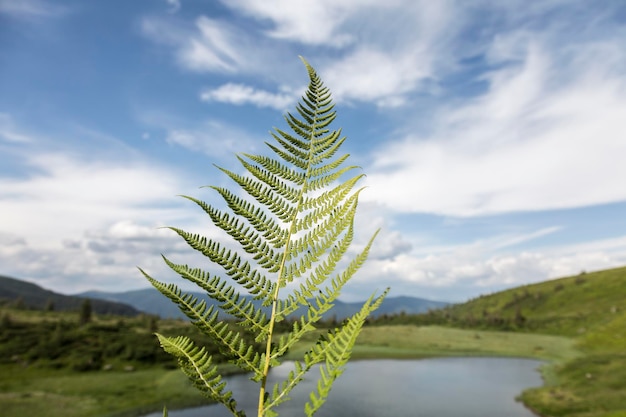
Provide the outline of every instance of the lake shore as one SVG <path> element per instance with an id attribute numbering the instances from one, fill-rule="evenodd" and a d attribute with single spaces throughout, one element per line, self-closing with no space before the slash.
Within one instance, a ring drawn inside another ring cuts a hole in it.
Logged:
<path id="1" fill-rule="evenodd" d="M 178 369 L 170 370 L 155 368 L 125 372 L 120 370 L 79 373 L 48 370 L 22 369 L 15 365 L 2 367 L 0 402 L 3 406 L 3 416 L 10 417 L 28 415 L 45 415 L 51 417 L 130 417 L 157 411 L 165 405 L 170 409 L 186 408 L 208 403 L 187 381 L 185 376 Z M 435 326 L 373 326 L 364 328 L 353 351 L 352 360 L 381 359 L 415 359 L 452 356 L 500 356 L 542 359 L 554 364 L 568 360 L 580 354 L 574 347 L 573 340 L 565 337 L 507 332 L 464 330 Z M 311 341 L 317 340 L 318 333 L 311 333 L 300 345 L 296 345 L 284 359 L 288 360 L 300 358 Z M 549 366 L 541 368 L 544 378 L 550 384 L 553 373 Z M 234 368 L 227 365 L 222 368 L 228 373 L 232 373 Z"/>

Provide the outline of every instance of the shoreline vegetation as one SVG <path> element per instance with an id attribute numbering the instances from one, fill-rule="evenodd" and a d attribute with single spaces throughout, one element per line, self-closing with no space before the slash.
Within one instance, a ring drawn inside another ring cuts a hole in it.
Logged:
<path id="1" fill-rule="evenodd" d="M 179 369 L 166 369 L 162 367 L 140 368 L 130 371 L 123 368 L 79 373 L 68 370 L 50 370 L 13 364 L 2 366 L 0 381 L 0 403 L 6 417 L 29 415 L 76 417 L 83 416 L 131 417 L 161 410 L 164 403 L 170 410 L 205 405 L 210 403 L 192 387 Z M 385 359 L 421 359 L 437 357 L 499 356 L 543 359 L 558 363 L 581 355 L 573 346 L 573 341 L 567 337 L 478 330 L 468 330 L 431 326 L 394 325 L 364 328 L 353 352 L 352 360 Z M 300 359 L 302 352 L 297 347 L 286 356 L 285 360 Z M 220 366 L 223 374 L 234 373 L 238 370 L 226 364 Z M 302 346 L 309 346 L 304 340 Z"/>
<path id="2" fill-rule="evenodd" d="M 521 392 L 518 399 L 540 416 L 603 417 L 626 417 L 626 312 L 622 305 L 626 284 L 626 267 L 539 283 L 477 298 L 466 303 L 420 315 L 395 315 L 372 319 L 359 336 L 352 355 L 353 360 L 382 359 L 415 359 L 448 356 L 499 356 L 533 358 L 547 361 L 541 368 L 544 385 Z M 4 417 L 35 415 L 54 417 L 131 417 L 161 410 L 164 404 L 171 410 L 208 404 L 167 355 L 160 356 L 158 343 L 152 334 L 156 328 L 164 333 L 195 329 L 189 323 L 177 320 L 158 320 L 149 316 L 133 318 L 93 316 L 88 323 L 79 323 L 78 313 L 24 310 L 5 305 L 0 307 L 0 405 Z M 321 328 L 288 352 L 286 360 L 301 358 L 305 347 L 327 330 Z M 220 364 L 222 374 L 234 373 L 238 368 Z M 190 332 L 189 337 L 200 337 Z"/>

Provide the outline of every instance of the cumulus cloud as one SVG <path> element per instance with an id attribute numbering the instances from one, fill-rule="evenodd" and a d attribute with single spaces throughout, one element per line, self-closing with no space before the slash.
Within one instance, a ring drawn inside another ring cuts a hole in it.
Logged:
<path id="1" fill-rule="evenodd" d="M 405 104 L 407 94 L 415 90 L 420 82 L 430 75 L 429 58 L 425 56 L 421 60 L 419 50 L 412 54 L 400 53 L 396 54 L 386 51 L 362 47 L 338 61 L 327 66 L 323 70 L 323 78 L 330 87 L 337 101 L 350 101 L 373 102 L 382 107 L 397 107 Z M 367 71 L 362 70 L 367 67 Z"/>
<path id="2" fill-rule="evenodd" d="M 214 89 L 205 89 L 200 96 L 201 100 L 206 101 L 213 101 L 238 105 L 251 104 L 260 107 L 268 107 L 280 110 L 284 110 L 289 105 L 296 101 L 296 97 L 292 94 L 284 93 L 273 93 L 242 84 L 228 83 Z"/>
<path id="3" fill-rule="evenodd" d="M 372 286 L 392 285 L 393 295 L 410 294 L 426 298 L 457 302 L 461 302 L 476 296 L 530 283 L 577 274 L 583 271 L 598 270 L 621 266 L 626 263 L 626 236 L 583 243 L 521 251 L 497 251 L 503 241 L 519 239 L 523 237 L 501 236 L 490 239 L 447 247 L 427 248 L 416 248 L 410 252 L 404 252 L 393 258 L 381 259 L 373 256 L 368 262 L 368 267 L 359 272 L 359 285 L 352 285 L 346 295 L 351 299 L 363 299 Z M 525 239 L 531 239 L 534 233 L 530 233 Z"/>
<path id="4" fill-rule="evenodd" d="M 177 200 L 172 202 L 172 197 L 185 189 L 184 181 L 179 173 L 141 158 L 131 152 L 115 153 L 113 145 L 107 140 L 107 152 L 81 153 L 79 149 L 30 134 L 12 123 L 12 131 L 26 140 L 11 143 L 15 172 L 0 173 L 0 217 L 4 219 L 0 236 L 0 264 L 4 266 L 3 273 L 22 278 L 36 278 L 53 288 L 68 290 L 72 287 L 86 289 L 100 286 L 114 288 L 120 284 L 120 277 L 129 276 L 144 253 L 149 252 L 157 258 L 160 249 L 148 243 L 148 238 L 163 242 L 163 231 L 156 228 L 163 222 L 177 219 L 188 225 Z M 145 285 L 140 279 L 135 286 Z"/>

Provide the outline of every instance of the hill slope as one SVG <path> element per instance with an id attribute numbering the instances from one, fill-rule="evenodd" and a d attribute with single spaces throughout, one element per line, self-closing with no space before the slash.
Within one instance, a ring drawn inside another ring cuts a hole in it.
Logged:
<path id="1" fill-rule="evenodd" d="M 54 304 L 54 309 L 60 311 L 78 311 L 85 299 L 77 296 L 68 296 L 44 289 L 38 285 L 24 281 L 4 276 L 0 276 L 0 301 L 13 302 L 20 299 L 26 307 L 36 309 L 44 309 L 50 303 Z M 91 303 L 93 311 L 98 314 L 108 314 L 128 316 L 135 316 L 141 314 L 138 310 L 130 306 L 117 302 L 107 301 L 99 299 L 92 299 Z"/>
<path id="2" fill-rule="evenodd" d="M 450 306 L 444 310 L 453 320 L 469 324 L 473 321 L 497 324 L 498 320 L 516 323 L 528 331 L 570 336 L 577 336 L 598 330 L 626 314 L 626 267 L 583 274 L 562 278 L 524 286 L 480 297 L 461 304 Z"/>

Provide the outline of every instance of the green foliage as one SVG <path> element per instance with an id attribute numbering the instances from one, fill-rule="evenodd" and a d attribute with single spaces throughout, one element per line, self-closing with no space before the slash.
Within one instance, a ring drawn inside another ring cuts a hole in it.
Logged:
<path id="1" fill-rule="evenodd" d="M 345 139 L 339 130 L 328 129 L 336 116 L 330 93 L 311 66 L 303 60 L 310 79 L 308 89 L 296 107 L 297 115 L 289 113 L 284 117 L 292 133 L 277 128 L 271 134 L 275 142 L 267 144 L 274 156 L 243 154 L 236 156 L 246 173 L 242 174 L 223 168 L 218 168 L 238 186 L 237 191 L 215 186 L 211 187 L 221 198 L 229 210 L 221 210 L 196 198 L 183 196 L 203 209 L 215 226 L 230 236 L 241 251 L 232 250 L 227 244 L 176 228 L 169 227 L 193 248 L 222 269 L 224 276 L 214 275 L 201 269 L 175 263 L 164 256 L 165 263 L 184 279 L 197 285 L 219 304 L 219 308 L 210 307 L 173 285 L 157 281 L 141 270 L 151 284 L 176 304 L 202 332 L 211 337 L 225 356 L 259 383 L 258 416 L 276 416 L 275 407 L 287 399 L 290 392 L 315 364 L 321 364 L 319 384 L 304 409 L 307 415 L 313 415 L 324 402 L 334 382 L 349 359 L 352 348 L 367 316 L 379 306 L 385 295 L 370 298 L 358 313 L 314 343 L 286 379 L 271 388 L 266 386 L 269 369 L 278 365 L 282 357 L 308 334 L 316 330 L 316 325 L 332 307 L 343 287 L 365 261 L 374 238 L 351 260 L 344 259 L 354 236 L 353 226 L 360 190 L 354 188 L 364 174 L 352 174 L 358 167 L 345 165 L 348 155 L 336 156 Z M 235 416 L 243 415 L 214 366 L 211 354 L 185 337 L 169 337 L 158 335 L 161 347 L 179 359 L 181 367 L 197 388 L 210 398 L 224 404 Z M 300 308 L 306 312 L 282 334 L 277 334 L 277 326 Z M 248 333 L 264 346 L 260 351 L 255 344 L 245 340 Z M 225 315 L 236 318 L 236 328 L 221 319 Z"/>
<path id="2" fill-rule="evenodd" d="M 90 299 L 86 299 L 82 302 L 81 306 L 79 320 L 80 324 L 82 325 L 86 324 L 90 322 L 92 318 L 92 308 Z"/>
<path id="3" fill-rule="evenodd" d="M 624 313 L 622 305 L 626 286 L 626 267 L 587 273 L 523 286 L 479 297 L 462 304 L 457 304 L 423 314 L 403 317 L 383 317 L 371 320 L 372 324 L 394 324 L 445 325 L 466 328 L 476 328 L 514 331 L 519 330 L 537 333 L 554 334 L 574 337 L 597 331 Z"/>
<path id="4" fill-rule="evenodd" d="M 89 371 L 100 370 L 106 365 L 116 364 L 118 369 L 125 365 L 142 366 L 160 365 L 165 366 L 173 366 L 172 359 L 153 343 L 153 336 L 146 331 L 144 320 L 135 319 L 127 324 L 110 320 L 106 322 L 96 321 L 86 324 L 81 324 L 70 315 L 58 320 L 53 312 L 33 312 L 40 316 L 39 320 L 12 319 L 0 326 L 0 365 L 17 363 L 25 366 L 54 369 L 68 369 L 76 371 Z M 189 336 L 204 343 L 211 342 L 208 338 L 202 337 L 192 326 L 180 326 L 177 332 L 186 331 Z M 8 312 L 4 311 L 3 316 L 8 317 Z"/>

